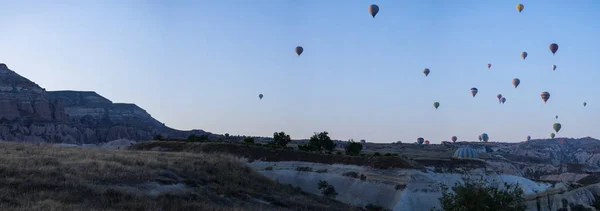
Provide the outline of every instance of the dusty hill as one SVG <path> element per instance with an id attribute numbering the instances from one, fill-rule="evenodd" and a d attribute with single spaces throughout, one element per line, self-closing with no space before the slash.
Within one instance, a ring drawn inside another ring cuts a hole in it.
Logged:
<path id="1" fill-rule="evenodd" d="M 357 209 L 329 199 L 305 193 L 297 189 L 279 184 L 262 176 L 232 156 L 212 153 L 183 153 L 92 149 L 73 147 L 62 147 L 40 144 L 32 144 L 0 142 L 0 181 L 0 210 L 352 210 Z"/>

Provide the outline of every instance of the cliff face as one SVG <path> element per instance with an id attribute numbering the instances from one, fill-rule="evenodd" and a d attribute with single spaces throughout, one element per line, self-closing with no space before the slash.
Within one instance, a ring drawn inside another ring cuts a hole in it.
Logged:
<path id="1" fill-rule="evenodd" d="M 60 143 L 86 144 L 106 142 L 122 138 L 139 141 L 150 140 L 155 135 L 159 134 L 164 137 L 183 138 L 192 133 L 201 134 L 206 133 L 200 130 L 188 131 L 180 131 L 167 127 L 135 104 L 115 103 L 91 91 L 55 91 L 47 92 L 41 87 L 11 70 L 4 64 L 0 64 L 0 140 L 15 141 L 26 141 Z"/>

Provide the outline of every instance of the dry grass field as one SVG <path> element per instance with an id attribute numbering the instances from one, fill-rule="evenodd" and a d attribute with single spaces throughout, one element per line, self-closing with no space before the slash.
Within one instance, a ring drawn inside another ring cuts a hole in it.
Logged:
<path id="1" fill-rule="evenodd" d="M 288 186 L 281 185 L 257 173 L 232 156 L 221 154 L 203 153 L 167 152 L 92 149 L 73 147 L 63 147 L 48 145 L 0 142 L 0 206 L 0 210 L 148 210 L 340 210 L 357 210 L 340 202 L 319 196 L 308 194 Z"/>

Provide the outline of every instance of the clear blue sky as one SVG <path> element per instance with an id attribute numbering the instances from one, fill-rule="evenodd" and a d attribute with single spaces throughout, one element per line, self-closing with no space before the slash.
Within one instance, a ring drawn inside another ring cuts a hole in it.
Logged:
<path id="1" fill-rule="evenodd" d="M 420 136 L 436 144 L 455 135 L 461 140 L 475 140 L 480 133 L 487 132 L 491 141 L 522 141 L 528 135 L 537 138 L 548 137 L 557 114 L 563 127 L 557 137 L 600 137 L 599 71 L 600 63 L 600 3 L 596 0 L 562 1 L 555 0 L 491 1 L 462 0 L 452 1 L 425 0 L 413 1 L 382 0 L 366 1 L 331 0 L 276 0 L 118 1 L 16 1 L 1 1 L 0 26 L 0 60 L 17 72 L 49 90 L 93 90 L 115 102 L 135 103 L 169 126 L 180 129 L 196 128 L 218 133 L 270 136 L 276 131 L 285 131 L 295 138 L 307 138 L 315 132 L 328 130 L 333 138 L 389 142 L 394 141 L 413 142 Z M 371 3 L 379 4 L 381 10 L 375 19 L 366 10 Z M 561 46 L 554 57 L 547 48 L 554 41 Z M 545 105 L 539 96 L 545 90 L 552 94 Z M 521 84 L 517 90 L 510 84 L 513 77 L 521 78 Z M 306 49 L 300 58 L 293 52 L 298 44 Z M 506 104 L 499 105 L 496 97 L 501 92 L 507 99 Z M 469 93 L 470 87 L 477 87 L 480 91 L 474 99 Z M 520 2 L 526 6 L 520 14 L 514 6 Z M 526 61 L 519 58 L 522 51 L 530 53 Z M 424 77 L 422 69 L 431 68 L 430 77 Z M 438 111 L 432 107 L 435 101 L 442 103 Z M 555 72 L 550 69 L 553 63 L 559 66 Z M 258 100 L 258 93 L 264 93 L 264 100 Z M 485 67 L 492 62 L 491 71 Z"/>

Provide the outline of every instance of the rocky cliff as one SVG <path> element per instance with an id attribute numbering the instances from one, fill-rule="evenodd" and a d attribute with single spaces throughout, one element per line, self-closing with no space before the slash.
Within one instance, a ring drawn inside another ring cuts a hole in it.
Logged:
<path id="1" fill-rule="evenodd" d="M 48 92 L 40 86 L 9 69 L 6 64 L 0 64 L 0 140 L 13 141 L 24 141 L 81 144 L 100 143 L 124 138 L 131 140 L 142 141 L 151 139 L 155 135 L 159 134 L 164 137 L 183 138 L 192 133 L 199 134 L 206 133 L 200 130 L 188 131 L 180 131 L 167 127 L 162 123 L 155 119 L 143 109 L 134 104 L 114 103 L 92 91 L 54 91 Z"/>

